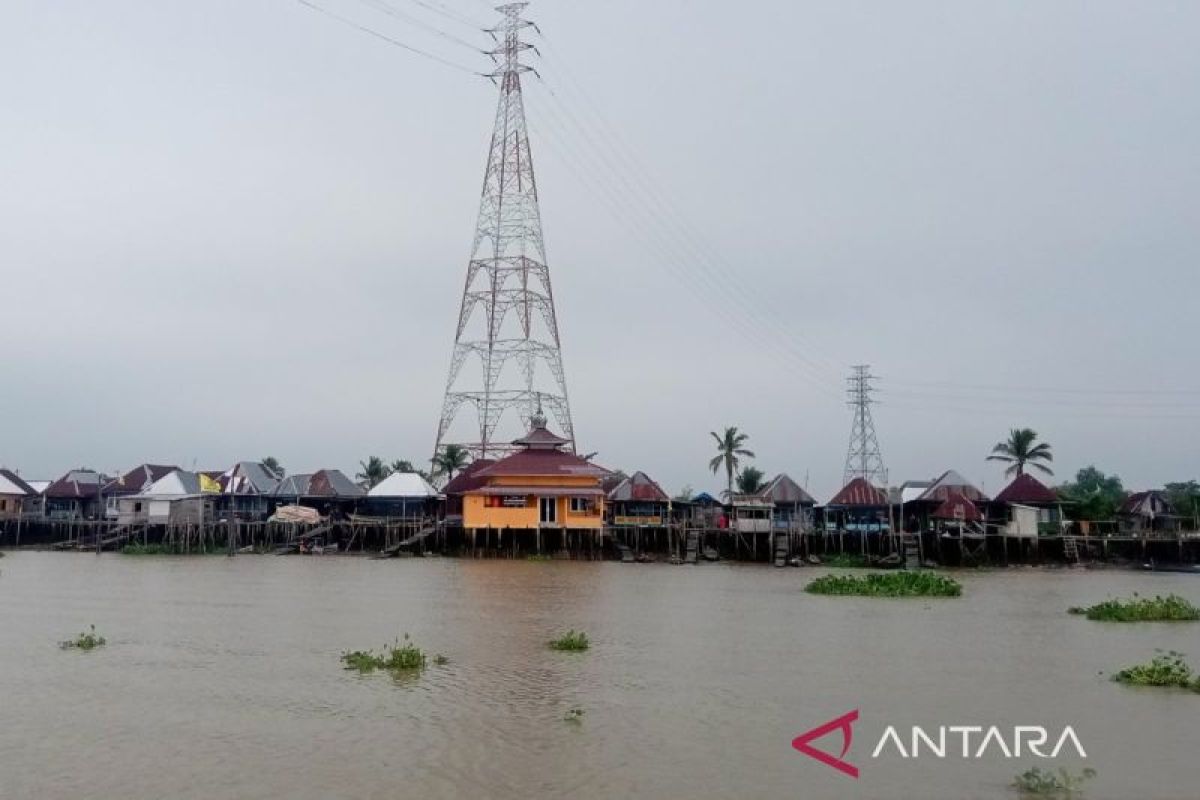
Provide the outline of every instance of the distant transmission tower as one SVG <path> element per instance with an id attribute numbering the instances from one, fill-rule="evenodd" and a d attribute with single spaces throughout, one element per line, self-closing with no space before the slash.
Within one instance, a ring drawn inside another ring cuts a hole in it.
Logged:
<path id="1" fill-rule="evenodd" d="M 503 24 L 491 32 L 502 43 L 491 54 L 499 69 L 490 76 L 500 90 L 472 253 L 469 261 L 434 455 L 449 442 L 465 445 L 477 457 L 501 455 L 509 450 L 508 442 L 527 431 L 529 422 L 542 407 L 553 416 L 561 435 L 576 449 L 561 354 L 559 334 L 543 240 L 541 220 L 521 88 L 521 75 L 533 69 L 520 62 L 521 53 L 533 47 L 521 40 L 521 32 L 533 24 L 521 16 L 528 3 L 518 2 L 499 6 Z M 478 427 L 466 438 L 457 441 L 450 430 L 463 404 L 475 407 Z M 507 416 L 509 434 L 499 427 Z"/>
<path id="2" fill-rule="evenodd" d="M 886 487 L 887 475 L 880 452 L 870 408 L 875 402 L 872 398 L 874 376 L 870 374 L 868 365 L 856 365 L 848 381 L 848 405 L 853 409 L 854 415 L 844 473 L 843 486 L 858 476 L 865 479 L 873 486 Z"/>

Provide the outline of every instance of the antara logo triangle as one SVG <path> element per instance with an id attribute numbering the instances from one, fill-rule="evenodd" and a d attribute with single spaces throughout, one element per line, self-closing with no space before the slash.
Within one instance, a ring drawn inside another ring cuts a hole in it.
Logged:
<path id="1" fill-rule="evenodd" d="M 796 737 L 792 742 L 792 747 L 804 754 L 857 779 L 859 775 L 859 769 L 843 759 L 851 747 L 853 736 L 852 725 L 859 719 L 859 710 L 855 710 L 812 729 Z M 836 756 L 812 746 L 812 742 L 825 736 L 839 729 L 842 734 L 842 746 L 840 754 Z"/>

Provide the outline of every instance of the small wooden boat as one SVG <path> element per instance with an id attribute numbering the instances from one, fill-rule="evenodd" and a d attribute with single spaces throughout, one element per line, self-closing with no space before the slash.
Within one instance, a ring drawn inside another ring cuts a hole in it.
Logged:
<path id="1" fill-rule="evenodd" d="M 702 553 L 705 560 L 710 561 L 715 561 L 719 560 L 719 554 L 717 550 L 710 546 L 704 547 Z"/>

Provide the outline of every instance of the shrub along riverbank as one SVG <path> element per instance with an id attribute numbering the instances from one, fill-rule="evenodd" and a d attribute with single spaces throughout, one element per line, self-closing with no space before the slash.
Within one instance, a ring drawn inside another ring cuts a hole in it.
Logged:
<path id="1" fill-rule="evenodd" d="M 1181 597 L 1173 594 L 1164 597 L 1142 598 L 1135 593 L 1134 598 L 1127 600 L 1113 599 L 1085 608 L 1076 607 L 1069 609 L 1069 613 L 1084 615 L 1090 620 L 1124 622 L 1153 621 L 1200 621 L 1200 609 Z"/>
<path id="2" fill-rule="evenodd" d="M 884 597 L 956 597 L 962 594 L 961 584 L 946 576 L 930 572 L 895 571 L 886 573 L 873 573 L 865 575 L 824 575 L 806 585 L 805 591 L 812 594 Z"/>

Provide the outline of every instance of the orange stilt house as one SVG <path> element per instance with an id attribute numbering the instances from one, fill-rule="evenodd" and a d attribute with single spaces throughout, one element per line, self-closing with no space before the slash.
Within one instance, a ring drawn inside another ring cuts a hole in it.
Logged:
<path id="1" fill-rule="evenodd" d="M 475 541 L 477 533 L 486 532 L 490 542 L 491 532 L 496 531 L 503 539 L 505 531 L 534 533 L 533 542 L 540 551 L 546 531 L 558 532 L 558 543 L 566 547 L 568 533 L 586 532 L 598 537 L 603 528 L 604 498 L 601 482 L 607 471 L 562 448 L 570 442 L 547 430 L 545 419 L 538 415 L 532 420 L 533 426 L 529 433 L 512 443 L 518 449 L 512 454 L 475 472 L 470 487 L 462 490 L 462 525 Z M 506 539 L 515 546 L 517 539 Z"/>

